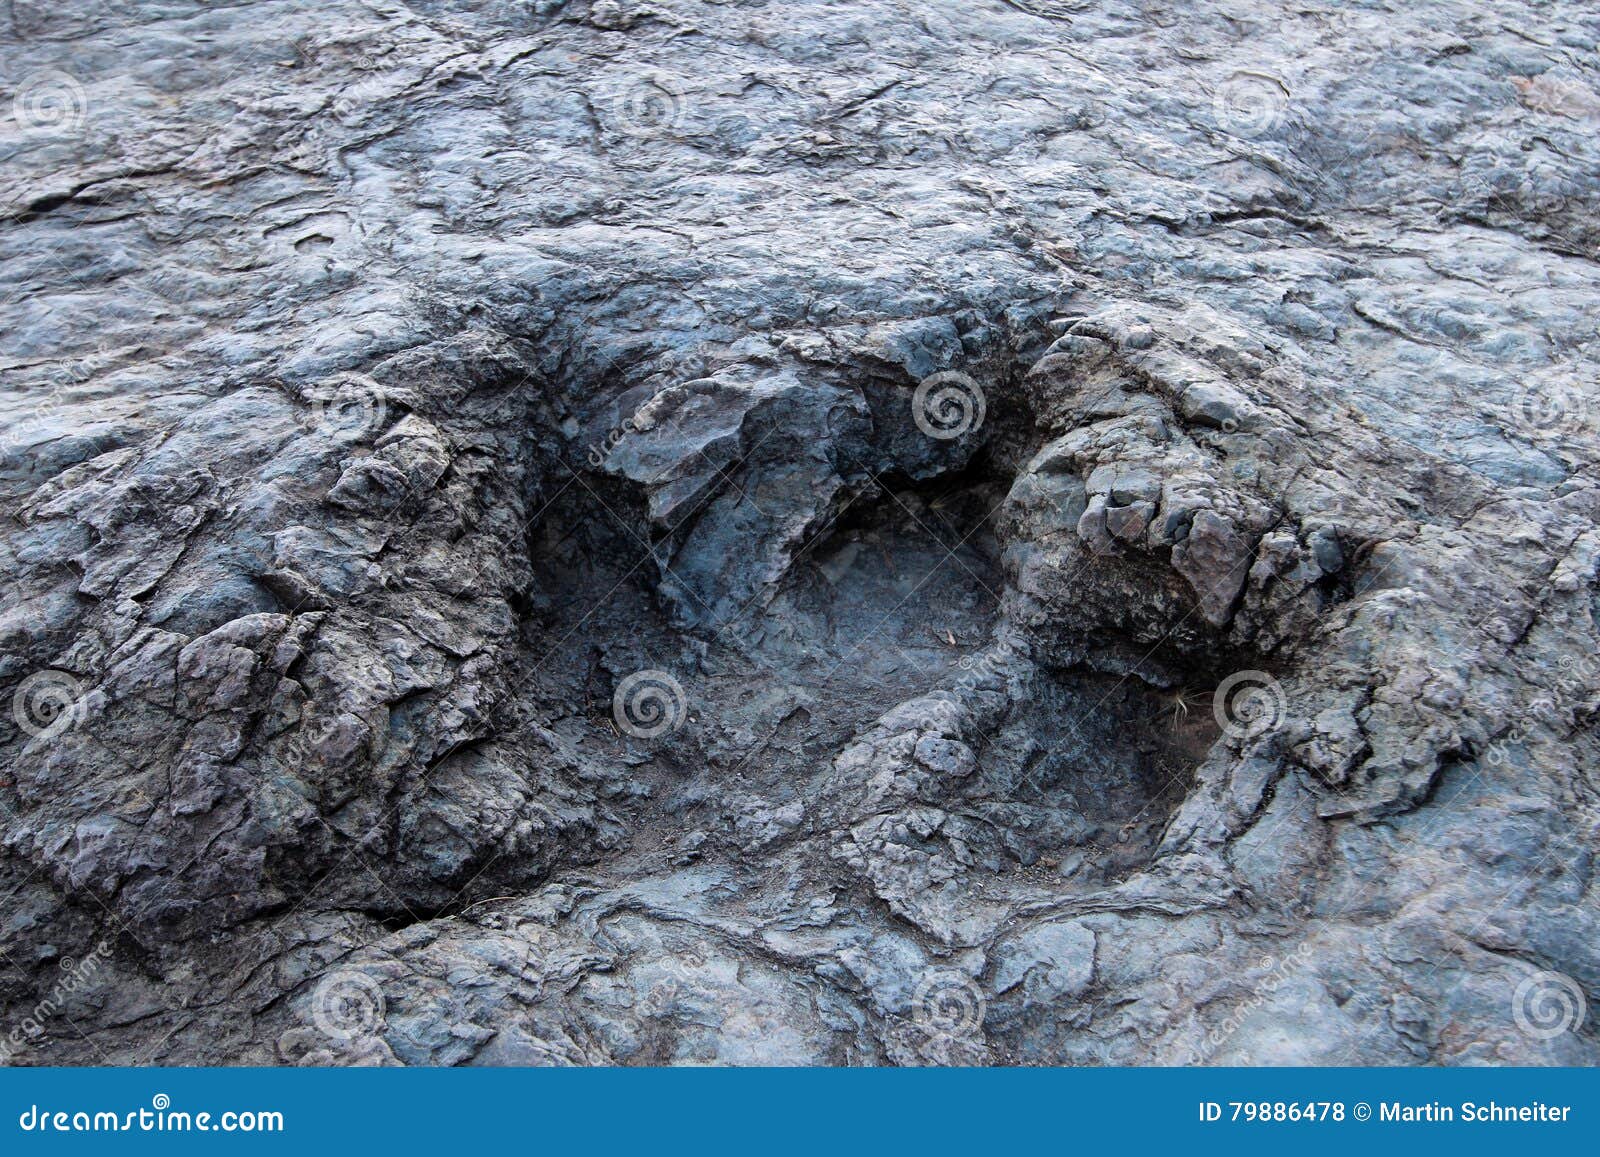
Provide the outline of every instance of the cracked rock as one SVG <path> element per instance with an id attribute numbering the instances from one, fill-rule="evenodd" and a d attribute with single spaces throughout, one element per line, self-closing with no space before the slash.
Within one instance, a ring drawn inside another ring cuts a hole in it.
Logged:
<path id="1" fill-rule="evenodd" d="M 1093 6 L 444 0 L 390 8 L 341 0 L 211 5 L 18 5 L 0 40 L 10 119 L 0 126 L 0 492 L 0 1041 L 9 1064 L 1600 1064 L 1599 740 L 1600 480 L 1595 28 L 1579 5 Z"/>

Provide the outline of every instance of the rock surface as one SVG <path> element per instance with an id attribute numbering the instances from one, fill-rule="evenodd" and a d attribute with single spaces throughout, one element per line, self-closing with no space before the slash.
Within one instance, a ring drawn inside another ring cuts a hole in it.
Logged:
<path id="1" fill-rule="evenodd" d="M 443 0 L 15 3 L 3 34 L 0 428 L 0 1046 L 10 1063 L 793 1064 L 1598 1063 L 1600 785 L 1600 395 L 1599 20 L 1580 4 L 1155 4 L 988 0 L 975 4 Z"/>

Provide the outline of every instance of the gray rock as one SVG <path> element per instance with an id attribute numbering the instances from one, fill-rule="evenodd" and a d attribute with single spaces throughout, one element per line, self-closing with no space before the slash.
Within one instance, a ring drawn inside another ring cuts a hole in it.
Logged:
<path id="1" fill-rule="evenodd" d="M 12 1063 L 529 1064 L 1597 1064 L 1600 906 L 1593 884 L 1600 537 L 1593 304 L 1600 290 L 1594 35 L 1577 4 L 1230 12 L 1149 6 L 479 2 L 16 5 L 0 43 L 8 106 L 0 194 L 0 576 L 0 1038 Z"/>

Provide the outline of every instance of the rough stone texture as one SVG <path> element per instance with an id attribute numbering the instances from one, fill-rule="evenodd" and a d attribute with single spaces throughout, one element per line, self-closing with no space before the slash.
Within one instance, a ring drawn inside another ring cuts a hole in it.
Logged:
<path id="1" fill-rule="evenodd" d="M 1579 4 L 941 3 L 521 2 L 12 3 L 3 30 L 0 431 L 0 1046 L 11 1063 L 804 1064 L 1599 1063 L 1600 909 L 1593 856 L 1600 819 L 1600 495 L 1595 301 L 1600 300 L 1599 19 Z"/>

